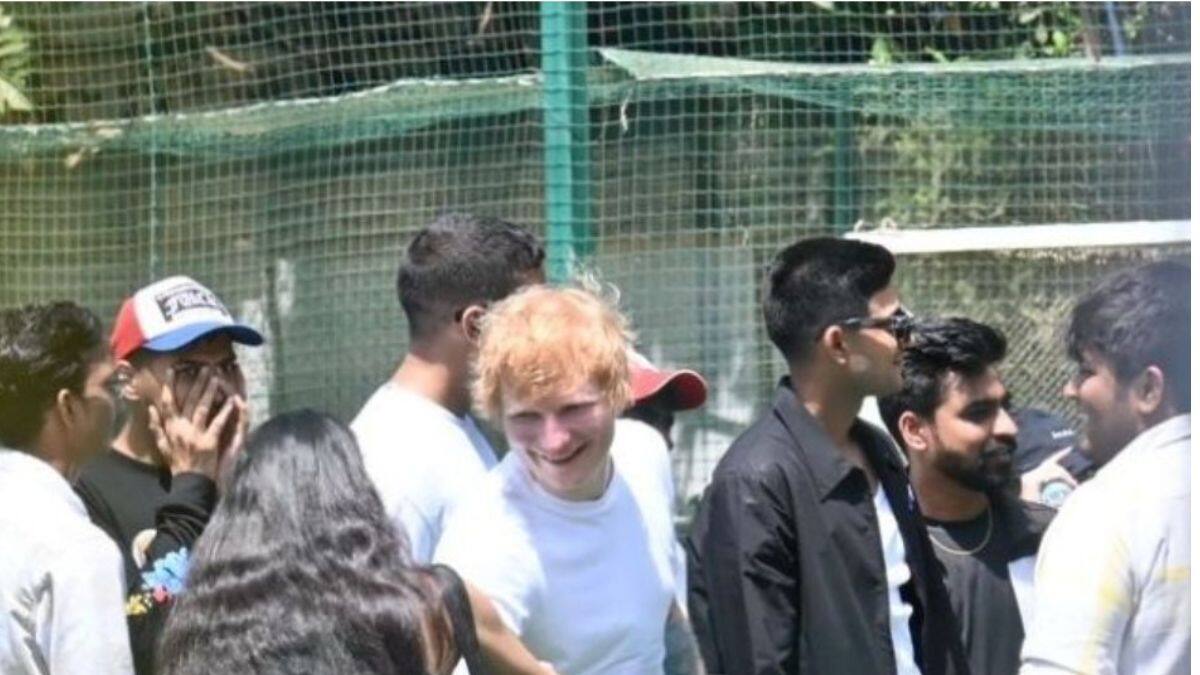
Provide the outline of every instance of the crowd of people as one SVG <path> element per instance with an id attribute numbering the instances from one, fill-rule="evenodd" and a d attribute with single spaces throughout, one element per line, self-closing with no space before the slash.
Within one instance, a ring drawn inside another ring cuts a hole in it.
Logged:
<path id="1" fill-rule="evenodd" d="M 1003 377 L 1008 341 L 998 329 L 964 317 L 913 316 L 892 281 L 897 260 L 883 247 L 847 239 L 807 237 L 778 252 L 766 277 L 762 301 L 766 332 L 788 365 L 772 400 L 719 460 L 688 534 L 676 535 L 671 457 L 674 415 L 704 405 L 709 385 L 698 372 L 657 367 L 635 350 L 635 334 L 611 288 L 594 281 L 546 285 L 543 244 L 526 229 L 500 219 L 449 213 L 434 220 L 411 239 L 395 280 L 409 332 L 406 353 L 349 424 L 312 409 L 281 413 L 250 431 L 246 386 L 234 346 L 261 346 L 263 335 L 234 319 L 218 295 L 190 277 L 172 276 L 135 291 L 121 306 L 106 341 L 98 317 L 71 301 L 0 310 L 0 672 L 17 674 L 369 673 L 714 674 L 1187 673 L 1190 660 L 1190 267 L 1170 259 L 1121 270 L 1094 285 L 1065 318 L 1067 352 L 1078 370 L 1063 387 L 1085 421 L 1079 434 L 1044 411 L 1014 408 Z M 877 400 L 877 425 L 862 411 Z"/>

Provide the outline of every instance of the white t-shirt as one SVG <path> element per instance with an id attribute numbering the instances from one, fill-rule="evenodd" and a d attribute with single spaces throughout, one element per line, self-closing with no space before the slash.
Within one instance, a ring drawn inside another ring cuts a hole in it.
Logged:
<path id="1" fill-rule="evenodd" d="M 1036 566 L 1034 618 L 1026 627 L 1026 639 L 1022 653 L 1022 674 L 1062 673 L 1176 675 L 1190 672 L 1190 512 L 1190 414 L 1175 416 L 1143 432 L 1092 478 L 1073 493 L 1044 535 Z"/>
<path id="2" fill-rule="evenodd" d="M 634 443 L 613 443 L 613 478 L 600 499 L 575 503 L 554 497 L 533 481 L 520 450 L 511 451 L 490 475 L 486 489 L 456 512 L 444 534 L 435 559 L 449 565 L 490 596 L 503 620 L 535 655 L 565 675 L 661 675 L 665 656 L 664 629 L 674 598 L 673 559 L 675 542 L 670 510 L 662 498 L 662 458 Z"/>
<path id="3" fill-rule="evenodd" d="M 612 446 L 620 449 L 615 452 L 622 455 L 629 452 L 638 452 L 645 455 L 642 470 L 648 472 L 646 478 L 652 481 L 649 488 L 657 494 L 674 522 L 675 489 L 671 466 L 670 451 L 664 438 L 655 428 L 639 420 L 619 417 L 616 422 Z M 677 537 L 673 549 L 672 565 L 675 581 L 676 602 L 686 617 L 687 596 L 686 557 Z"/>
<path id="4" fill-rule="evenodd" d="M 921 675 L 915 663 L 915 650 L 909 622 L 913 609 L 900 595 L 900 588 L 911 579 L 911 571 L 906 562 L 906 549 L 898 524 L 884 491 L 880 486 L 874 497 L 874 501 L 887 581 L 890 627 L 897 675 Z"/>
<path id="5" fill-rule="evenodd" d="M 495 451 L 469 416 L 458 417 L 433 401 L 390 381 L 380 387 L 366 403 L 350 426 L 359 443 L 367 472 L 375 485 L 390 520 L 407 536 L 414 561 L 422 564 L 430 562 L 451 511 L 467 496 L 477 491 L 488 470 L 497 464 Z"/>
<path id="6" fill-rule="evenodd" d="M 20 452 L 0 448 L 0 626 L 0 673 L 7 675 L 43 675 L 63 673 L 127 674 L 133 671 L 124 607 L 124 568 L 118 549 L 108 536 L 90 522 L 83 504 L 60 474 L 43 461 Z"/>

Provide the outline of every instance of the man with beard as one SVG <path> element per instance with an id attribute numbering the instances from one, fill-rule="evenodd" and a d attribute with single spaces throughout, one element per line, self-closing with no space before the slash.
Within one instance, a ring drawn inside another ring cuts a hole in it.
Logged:
<path id="1" fill-rule="evenodd" d="M 945 568 L 947 587 L 973 673 L 1016 674 L 1032 590 L 1033 564 L 1042 535 L 1054 514 L 1051 508 L 1018 500 L 1008 488 L 1013 485 L 1012 455 L 1018 430 L 1006 407 L 1007 392 L 996 367 L 1006 354 L 1006 338 L 993 328 L 967 319 L 955 318 L 921 324 L 903 355 L 903 390 L 880 400 L 880 413 L 889 430 L 909 458 L 910 476 L 935 552 Z"/>

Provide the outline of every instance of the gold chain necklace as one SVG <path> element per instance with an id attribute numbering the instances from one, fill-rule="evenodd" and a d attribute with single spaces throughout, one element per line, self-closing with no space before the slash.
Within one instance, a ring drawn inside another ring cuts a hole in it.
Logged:
<path id="1" fill-rule="evenodd" d="M 973 555 L 983 550 L 988 544 L 992 535 L 993 529 L 993 519 L 990 501 L 987 506 L 987 526 L 984 538 L 977 546 L 969 550 L 957 549 L 942 543 L 937 538 L 932 531 L 928 532 L 931 541 L 935 546 L 949 554 L 963 556 L 968 556 Z"/>

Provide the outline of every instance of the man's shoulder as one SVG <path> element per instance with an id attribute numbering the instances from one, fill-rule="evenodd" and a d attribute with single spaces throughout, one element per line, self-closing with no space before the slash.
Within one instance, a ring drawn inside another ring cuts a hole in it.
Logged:
<path id="1" fill-rule="evenodd" d="M 77 560 L 86 563 L 114 563 L 121 559 L 115 543 L 83 514 L 45 495 L 29 494 L 22 495 L 23 511 L 0 499 L 0 532 L 5 532 L 8 544 L 25 552 L 17 552 L 17 556 L 28 556 L 31 562 L 36 560 L 47 568 Z"/>
<path id="2" fill-rule="evenodd" d="M 772 410 L 768 410 L 737 437 L 718 463 L 713 475 L 713 480 L 749 479 L 761 479 L 798 468 L 801 451 L 798 443 Z"/>
<path id="3" fill-rule="evenodd" d="M 506 559 L 525 546 L 519 533 L 526 524 L 516 503 L 520 496 L 515 494 L 513 485 L 504 480 L 500 465 L 480 481 L 475 489 L 458 503 L 449 517 L 438 548 L 439 559 L 452 565 L 464 558 L 474 559 L 478 556 L 494 556 Z"/>
<path id="4" fill-rule="evenodd" d="M 111 448 L 107 448 L 83 464 L 74 482 L 75 487 L 84 486 L 98 489 L 102 489 L 111 484 L 115 478 L 122 477 L 128 473 L 128 468 L 118 455 L 117 451 Z"/>
<path id="5" fill-rule="evenodd" d="M 1037 503 L 1021 500 L 1016 495 L 1004 494 L 993 498 L 993 508 L 1001 512 L 1016 554 L 1021 556 L 1035 554 L 1045 533 L 1058 513 L 1056 509 Z"/>

